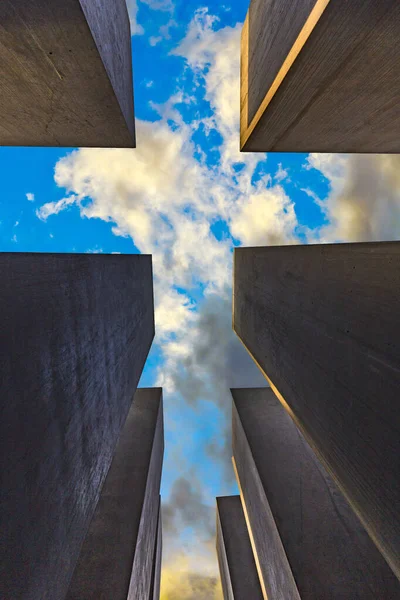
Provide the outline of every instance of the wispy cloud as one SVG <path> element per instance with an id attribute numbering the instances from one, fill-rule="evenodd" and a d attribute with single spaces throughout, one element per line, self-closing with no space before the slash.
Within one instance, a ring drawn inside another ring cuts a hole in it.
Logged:
<path id="1" fill-rule="evenodd" d="M 126 0 L 128 12 L 130 17 L 131 31 L 132 35 L 144 35 L 144 30 L 143 26 L 139 24 L 137 20 L 138 10 L 138 0 Z"/>
<path id="2" fill-rule="evenodd" d="M 288 178 L 289 175 L 288 170 L 287 170 L 283 168 L 281 163 L 279 163 L 278 168 L 274 176 L 274 179 L 279 182 L 280 182 Z"/>
<path id="3" fill-rule="evenodd" d="M 45 204 L 36 210 L 36 214 L 39 219 L 46 221 L 49 216 L 57 214 L 62 211 L 66 209 L 67 207 L 72 205 L 80 199 L 76 196 L 72 195 L 55 202 L 50 202 Z"/>
<path id="4" fill-rule="evenodd" d="M 146 5 L 151 9 L 155 11 L 160 11 L 173 14 L 175 6 L 173 0 L 126 0 L 127 7 L 130 19 L 131 29 L 132 35 L 143 35 L 145 32 L 143 25 L 138 22 L 138 15 L 140 3 Z M 172 27 L 175 22 L 171 20 L 169 23 L 160 28 L 160 39 L 169 39 L 169 28 Z"/>

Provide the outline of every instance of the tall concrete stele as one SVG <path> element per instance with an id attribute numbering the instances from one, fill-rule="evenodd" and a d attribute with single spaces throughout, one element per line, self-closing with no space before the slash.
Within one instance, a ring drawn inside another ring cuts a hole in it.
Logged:
<path id="1" fill-rule="evenodd" d="M 139 388 L 136 393 L 118 442 L 100 497 L 80 554 L 65 600 L 95 600 L 101 598 L 109 598 L 115 600 L 159 600 L 159 588 L 161 569 L 161 508 L 159 495 L 164 445 L 162 393 L 161 389 L 149 389 Z"/>
<path id="2" fill-rule="evenodd" d="M 246 248 L 235 249 L 234 261 L 234 292 L 233 325 L 235 331 L 265 375 L 276 395 L 349 503 L 396 575 L 400 579 L 400 415 L 399 407 L 400 374 L 400 242 Z M 272 492 L 273 471 L 268 476 Z"/>
<path id="3" fill-rule="evenodd" d="M 293 421 L 269 387 L 250 389 L 232 389 L 233 402 L 232 413 L 232 433 L 234 464 L 249 534 L 242 534 L 242 544 L 246 547 L 250 537 L 264 598 L 279 600 L 351 600 L 355 598 L 389 600 L 400 597 L 400 583 L 375 545 L 351 507 Z M 225 528 L 231 532 L 238 530 L 237 520 L 230 519 Z M 232 560 L 232 568 L 236 568 L 237 576 L 242 570 L 241 565 Z M 247 596 L 234 594 L 233 599 L 238 600 Z"/>
<path id="4" fill-rule="evenodd" d="M 162 394 L 160 389 L 136 389 L 154 334 L 154 313 L 151 257 L 143 255 L 119 255 L 4 253 L 0 255 L 0 411 L 0 516 L 1 530 L 0 553 L 0 598 L 26 600 L 98 600 L 103 597 L 119 600 L 158 600 L 161 556 L 161 519 L 159 494 L 163 452 Z"/>
<path id="5" fill-rule="evenodd" d="M 400 3 L 395 0 L 252 0 L 242 32 L 241 55 L 241 150 L 247 152 L 317 152 L 400 153 L 400 48 Z"/>
<path id="6" fill-rule="evenodd" d="M 130 24 L 125 0 L 8 0 L 0 2 L 0 146 L 118 147 L 135 147 L 135 134 Z"/>
<path id="7" fill-rule="evenodd" d="M 244 515 L 239 496 L 217 497 L 216 547 L 224 599 L 229 600 L 263 600 L 263 597 Z"/>

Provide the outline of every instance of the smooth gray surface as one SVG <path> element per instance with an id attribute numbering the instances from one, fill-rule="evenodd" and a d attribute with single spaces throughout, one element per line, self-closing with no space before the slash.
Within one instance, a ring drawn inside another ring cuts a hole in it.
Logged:
<path id="1" fill-rule="evenodd" d="M 249 536 L 241 503 L 240 496 L 217 497 L 217 552 L 222 582 L 223 580 L 224 596 L 225 600 L 264 600 L 258 576 Z"/>
<path id="2" fill-rule="evenodd" d="M 400 576 L 400 422 L 399 399 L 400 375 L 400 243 L 396 242 L 235 249 L 234 286 L 234 329 L 289 406 L 298 425 L 335 479 L 396 573 Z"/>
<path id="3" fill-rule="evenodd" d="M 0 341 L 0 506 L 0 598 L 15 600 L 63 600 L 85 535 L 109 467 L 117 440 L 126 417 L 154 334 L 154 317 L 151 257 L 139 255 L 43 254 L 8 253 L 0 255 L 1 288 L 0 293 L 1 336 Z"/>
<path id="4" fill-rule="evenodd" d="M 125 0 L 1 0 L 0 5 L 0 146 L 134 147 L 135 139 L 130 23 Z"/>
<path id="5" fill-rule="evenodd" d="M 233 441 L 235 458 L 238 465 L 239 477 L 242 481 L 244 464 L 240 453 L 241 444 L 247 443 L 259 475 L 262 488 L 269 505 L 302 600 L 367 600 L 400 598 L 400 584 L 349 505 L 270 388 L 231 390 L 234 401 L 233 422 Z M 265 554 L 260 547 L 259 558 L 266 580 L 270 564 L 265 564 Z M 258 531 L 254 518 L 254 511 L 250 511 L 256 541 L 267 531 Z M 244 491 L 245 500 L 249 500 L 250 487 L 246 485 Z M 253 508 L 262 514 L 263 508 L 261 504 Z"/>
<path id="6" fill-rule="evenodd" d="M 148 389 L 141 388 L 136 391 L 131 408 L 120 437 L 94 515 L 80 553 L 67 595 L 65 600 L 127 600 L 131 577 L 141 578 L 132 581 L 135 591 L 130 597 L 140 600 L 148 600 L 155 555 L 160 498 L 159 493 L 164 445 L 163 440 L 163 417 L 162 392 L 160 388 Z M 140 563 L 132 575 L 133 567 L 136 562 Z"/>

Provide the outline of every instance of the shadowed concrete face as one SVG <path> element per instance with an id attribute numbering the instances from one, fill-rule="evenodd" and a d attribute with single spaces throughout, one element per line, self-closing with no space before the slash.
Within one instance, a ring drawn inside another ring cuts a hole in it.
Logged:
<path id="1" fill-rule="evenodd" d="M 0 547 L 0 598 L 27 600 L 64 600 L 68 584 L 112 458 L 115 446 L 129 409 L 154 333 L 154 318 L 151 257 L 146 255 L 0 254 L 1 287 L 0 292 L 1 337 L 0 342 L 0 397 L 1 401 L 0 438 L 0 492 L 2 543 Z"/>
<path id="2" fill-rule="evenodd" d="M 400 486 L 400 414 L 398 408 L 400 361 L 400 312 L 397 305 L 400 292 L 400 243 L 371 243 L 235 249 L 234 286 L 234 329 L 277 391 L 282 402 L 344 493 L 393 569 L 400 578 Z"/>
<path id="3" fill-rule="evenodd" d="M 125 0 L 5 0 L 0 3 L 0 70 L 2 74 L 2 84 L 0 92 L 0 144 L 6 146 L 123 147 L 134 147 L 135 139 L 130 25 Z"/>
<path id="4" fill-rule="evenodd" d="M 400 35 L 400 3 L 396 0 L 286 0 L 252 0 L 242 32 L 241 67 L 241 149 L 250 152 L 310 152 L 395 153 L 400 151 L 400 109 L 397 101 L 400 91 L 400 75 L 398 67 L 400 51 L 396 41 Z"/>
<path id="5" fill-rule="evenodd" d="M 160 596 L 161 573 L 162 559 L 162 519 L 161 496 L 159 502 L 158 516 L 158 520 L 157 535 L 154 553 L 153 566 L 151 584 L 149 596 L 149 600 L 159 600 Z"/>
<path id="6" fill-rule="evenodd" d="M 279 600 L 294 598 L 305 600 L 376 600 L 391 600 L 400 596 L 400 584 L 379 552 L 345 498 L 334 483 L 300 432 L 270 388 L 233 389 L 233 445 L 236 468 L 260 567 L 268 598 Z M 282 578 L 286 560 L 296 584 Z"/>
<path id="7" fill-rule="evenodd" d="M 262 600 L 263 597 L 248 532 L 239 496 L 217 497 L 217 552 L 222 584 L 225 600 Z"/>
<path id="8" fill-rule="evenodd" d="M 67 595 L 65 600 L 146 600 L 153 599 L 151 592 L 159 571 L 157 557 L 160 497 L 159 493 L 164 445 L 163 438 L 163 413 L 161 389 L 137 389 L 129 414 L 117 445 L 89 530 L 82 547 Z"/>

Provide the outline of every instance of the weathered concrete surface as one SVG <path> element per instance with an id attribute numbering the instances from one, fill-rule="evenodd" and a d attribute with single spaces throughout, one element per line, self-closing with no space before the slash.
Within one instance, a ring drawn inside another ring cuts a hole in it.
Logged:
<path id="1" fill-rule="evenodd" d="M 68 600 L 149 600 L 153 574 L 153 566 L 156 562 L 160 498 L 159 493 L 164 445 L 163 440 L 163 421 L 162 392 L 160 388 L 137 390 L 128 416 L 117 445 L 89 530 L 82 547 L 66 598 Z"/>
<path id="2" fill-rule="evenodd" d="M 217 557 L 220 575 L 223 596 L 224 600 L 233 600 L 234 596 L 232 586 L 229 570 L 229 565 L 222 532 L 221 525 L 217 508 L 216 519 L 216 543 Z"/>
<path id="3" fill-rule="evenodd" d="M 118 437 L 127 415 L 154 333 L 154 318 L 151 257 L 135 255 L 102 255 L 9 253 L 0 255 L 0 271 L 2 283 L 0 290 L 1 335 L 0 340 L 0 475 L 1 536 L 0 555 L 0 597 L 15 600 L 64 600 L 68 584 L 110 464 Z"/>
<path id="4" fill-rule="evenodd" d="M 268 597 L 276 599 L 289 597 L 283 589 L 273 589 L 271 583 L 278 582 L 280 565 L 270 558 L 276 547 L 268 530 L 270 519 L 267 513 L 270 510 L 298 590 L 300 600 L 318 600 L 389 599 L 400 598 L 400 583 L 372 541 L 350 506 L 270 388 L 233 389 L 233 442 L 235 462 Z"/>
<path id="5" fill-rule="evenodd" d="M 0 93 L 0 144 L 6 146 L 135 147 L 135 136 L 130 25 L 125 0 L 5 0 L 0 3 L 0 67 L 2 82 Z"/>
<path id="6" fill-rule="evenodd" d="M 234 329 L 276 389 L 301 430 L 348 499 L 393 569 L 400 578 L 400 481 L 400 414 L 398 407 L 400 376 L 400 312 L 397 305 L 400 292 L 400 242 L 235 249 L 234 286 Z"/>
<path id="7" fill-rule="evenodd" d="M 142 509 L 137 545 L 137 548 L 134 559 L 128 595 L 128 600 L 148 600 L 151 584 L 152 569 L 154 558 L 154 548 L 159 519 L 159 500 L 160 482 L 158 472 L 161 476 L 162 459 L 164 446 L 164 436 L 157 432 L 156 434 L 149 469 L 149 473 L 146 488 L 146 493 Z M 159 416 L 158 430 L 164 426 Z"/>
<path id="8" fill-rule="evenodd" d="M 252 0 L 243 29 L 241 59 L 241 147 L 243 151 L 282 152 L 349 152 L 398 153 L 400 149 L 400 109 L 397 100 L 400 93 L 399 46 L 395 42 L 400 36 L 400 3 L 396 0 L 286 0 Z"/>
<path id="9" fill-rule="evenodd" d="M 149 600 L 159 600 L 160 596 L 161 573 L 162 561 L 162 519 L 161 496 L 160 499 L 159 504 L 158 521 L 157 534 L 155 547 L 154 554 L 152 576 L 151 581 L 151 585 L 149 595 Z"/>
<path id="10" fill-rule="evenodd" d="M 248 64 L 246 65 L 248 74 L 248 118 L 249 122 L 253 119 L 266 94 L 271 87 L 283 63 L 290 51 L 315 4 L 315 0 L 251 0 L 248 12 L 249 29 L 248 42 Z"/>
<path id="11" fill-rule="evenodd" d="M 233 406 L 232 415 L 232 437 L 234 461 L 239 486 L 246 517 L 249 534 L 252 541 L 253 553 L 258 567 L 260 582 L 265 600 L 301 600 L 299 592 L 281 539 L 253 457 L 251 449 L 242 425 L 237 415 L 235 406 Z"/>
<path id="12" fill-rule="evenodd" d="M 217 497 L 217 553 L 224 596 L 224 600 L 262 600 L 263 598 L 249 536 L 239 496 Z"/>

